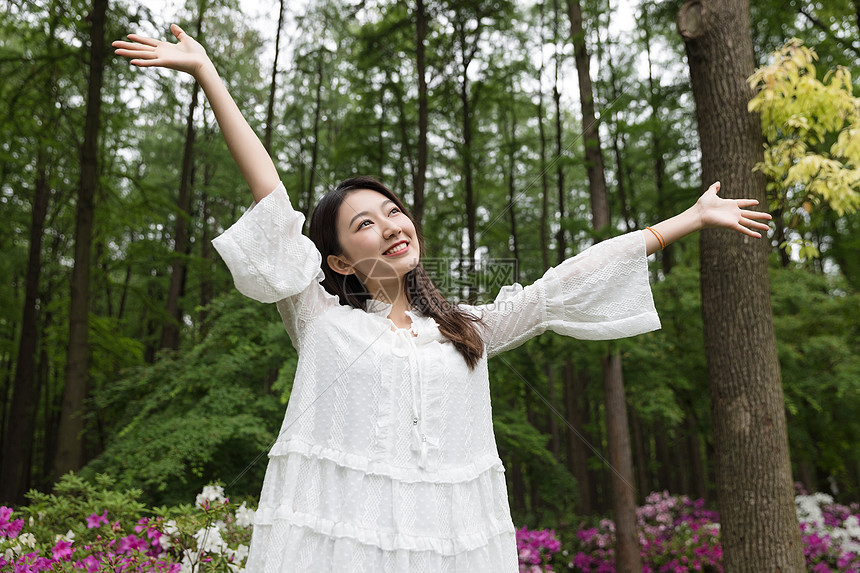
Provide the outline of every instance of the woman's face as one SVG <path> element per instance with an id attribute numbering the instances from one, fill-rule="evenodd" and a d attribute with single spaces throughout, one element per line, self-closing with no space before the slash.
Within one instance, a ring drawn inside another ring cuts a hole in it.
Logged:
<path id="1" fill-rule="evenodd" d="M 356 274 L 371 288 L 370 282 L 403 277 L 419 264 L 420 248 L 414 224 L 408 216 L 400 210 L 394 202 L 379 192 L 366 189 L 359 189 L 348 194 L 340 205 L 337 218 L 337 228 L 338 238 L 343 252 L 339 255 L 328 255 L 329 267 L 341 274 Z"/>

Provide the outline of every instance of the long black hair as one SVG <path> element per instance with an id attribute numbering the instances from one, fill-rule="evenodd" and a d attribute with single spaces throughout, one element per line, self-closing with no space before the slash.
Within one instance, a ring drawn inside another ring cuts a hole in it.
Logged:
<path id="1" fill-rule="evenodd" d="M 336 272 L 328 265 L 328 255 L 342 255 L 343 249 L 339 242 L 336 223 L 341 204 L 350 193 L 362 189 L 376 191 L 388 198 L 405 214 L 412 220 L 407 209 L 395 194 L 375 179 L 365 176 L 347 179 L 325 195 L 315 207 L 310 220 L 309 235 L 322 256 L 322 269 L 325 277 L 321 284 L 328 292 L 337 296 L 341 304 L 363 309 L 371 295 L 356 274 L 345 275 Z M 442 334 L 452 342 L 470 368 L 474 368 L 483 354 L 484 346 L 476 325 L 480 319 L 446 300 L 432 281 L 420 261 L 418 265 L 405 275 L 406 294 L 411 307 L 436 321 Z M 416 233 L 421 253 L 425 253 L 423 235 L 416 223 Z"/>

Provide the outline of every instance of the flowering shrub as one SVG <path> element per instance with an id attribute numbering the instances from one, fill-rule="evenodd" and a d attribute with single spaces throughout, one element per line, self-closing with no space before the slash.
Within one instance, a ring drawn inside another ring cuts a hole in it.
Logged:
<path id="1" fill-rule="evenodd" d="M 524 527 L 516 531 L 516 536 L 520 573 L 552 573 L 553 569 L 550 563 L 553 555 L 561 549 L 561 543 L 556 539 L 554 530 L 529 530 Z"/>
<path id="2" fill-rule="evenodd" d="M 818 573 L 836 571 L 852 573 L 860 573 L 860 506 L 854 504 L 847 506 L 833 503 L 832 497 L 822 492 L 810 495 L 799 495 L 795 497 L 806 561 L 809 570 Z"/>
<path id="3" fill-rule="evenodd" d="M 110 491 L 111 480 L 99 475 L 97 488 L 70 474 L 57 483 L 55 494 L 31 494 L 32 505 L 15 510 L 0 506 L 0 570 L 21 573 L 44 571 L 87 571 L 188 573 L 195 571 L 234 573 L 241 571 L 248 551 L 253 513 L 244 502 L 238 506 L 229 502 L 220 486 L 207 486 L 197 498 L 196 505 L 148 510 L 136 501 L 136 491 L 120 493 Z"/>
<path id="4" fill-rule="evenodd" d="M 221 486 L 209 485 L 196 497 L 195 505 L 149 509 L 137 501 L 138 491 L 114 492 L 112 480 L 100 475 L 92 485 L 69 473 L 59 481 L 53 494 L 30 493 L 31 505 L 16 509 L 0 506 L 0 571 L 27 573 L 43 571 L 78 572 L 240 573 L 247 557 L 254 511 L 245 504 L 231 504 Z M 718 513 L 704 508 L 703 501 L 662 493 L 651 493 L 637 512 L 643 573 L 722 572 Z M 820 493 L 795 497 L 807 566 L 814 573 L 837 572 L 860 573 L 860 506 L 835 504 L 830 496 Z M 614 522 L 605 518 L 593 526 L 581 526 L 571 541 L 572 550 L 563 550 L 553 530 L 518 529 L 516 534 L 520 573 L 551 573 L 565 568 L 573 572 L 614 573 Z"/>
<path id="5" fill-rule="evenodd" d="M 719 539 L 719 517 L 717 512 L 705 509 L 702 500 L 691 500 L 685 496 L 672 496 L 665 492 L 649 494 L 644 505 L 637 510 L 640 546 L 644 573 L 701 571 L 722 572 L 722 550 Z M 860 509 L 856 503 L 850 506 L 835 504 L 830 496 L 818 493 L 810 496 L 797 495 L 796 504 L 808 570 L 818 573 L 831 572 L 860 573 Z M 573 552 L 563 550 L 562 555 L 568 558 L 567 570 L 578 572 L 601 573 L 614 572 L 614 522 L 605 518 L 595 527 L 581 527 L 576 533 Z"/>

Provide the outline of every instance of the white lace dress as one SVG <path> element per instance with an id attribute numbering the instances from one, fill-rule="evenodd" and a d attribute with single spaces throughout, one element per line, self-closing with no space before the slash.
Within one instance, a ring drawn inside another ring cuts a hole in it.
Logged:
<path id="1" fill-rule="evenodd" d="M 248 572 L 441 573 L 515 573 L 518 569 L 514 526 L 510 514 L 504 474 L 493 431 L 487 359 L 547 330 L 584 339 L 608 339 L 634 335 L 660 328 L 650 291 L 643 235 L 639 231 L 600 243 L 555 268 L 524 290 L 519 284 L 503 288 L 493 304 L 467 308 L 484 316 L 485 355 L 471 371 L 458 352 L 440 333 L 434 320 L 411 311 L 412 328 L 394 330 L 387 305 L 373 300 L 365 311 L 341 305 L 321 287 L 320 253 L 301 232 L 304 217 L 292 209 L 282 185 L 250 209 L 213 243 L 232 273 L 238 291 L 261 302 L 275 302 L 299 357 L 294 385 L 280 433 L 271 451 L 246 568 Z"/>

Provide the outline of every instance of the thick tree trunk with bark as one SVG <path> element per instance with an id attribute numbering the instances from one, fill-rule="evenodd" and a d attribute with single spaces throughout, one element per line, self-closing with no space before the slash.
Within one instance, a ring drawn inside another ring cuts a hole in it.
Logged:
<path id="1" fill-rule="evenodd" d="M 3 443 L 2 466 L 0 470 L 0 503 L 22 504 L 27 488 L 27 478 L 29 466 L 27 452 L 32 443 L 38 394 L 34 392 L 36 384 L 37 329 L 39 284 L 41 272 L 41 250 L 43 231 L 50 195 L 43 152 L 37 155 L 37 172 L 31 216 L 28 263 L 25 284 L 25 297 L 22 315 L 22 326 L 12 392 L 11 407 Z"/>
<path id="2" fill-rule="evenodd" d="M 588 406 L 585 392 L 587 384 L 585 372 L 576 372 L 572 360 L 568 359 L 564 365 L 563 374 L 565 409 L 569 423 L 580 432 L 582 438 L 569 431 L 567 443 L 567 467 L 576 480 L 579 493 L 579 503 L 577 509 L 581 514 L 588 515 L 592 514 L 592 495 L 587 462 L 589 457 L 587 447 L 583 440 L 590 440 L 585 428 L 588 423 Z"/>
<path id="3" fill-rule="evenodd" d="M 639 573 L 642 569 L 636 520 L 636 497 L 627 416 L 626 402 L 624 393 L 621 357 L 619 352 L 612 352 L 603 359 L 604 388 L 606 411 L 606 426 L 609 461 L 614 469 L 611 479 L 613 504 L 616 526 L 616 572 Z"/>
<path id="4" fill-rule="evenodd" d="M 69 317 L 69 336 L 65 385 L 58 434 L 57 450 L 53 470 L 58 477 L 83 465 L 83 443 L 81 437 L 84 425 L 84 402 L 88 394 L 89 380 L 88 317 L 90 301 L 90 268 L 94 213 L 94 199 L 98 178 L 98 139 L 100 127 L 101 96 L 105 51 L 105 25 L 108 0 L 94 0 L 90 19 L 91 25 L 89 57 L 90 61 L 83 146 L 81 154 L 81 171 L 76 210 L 75 251 L 74 267 L 72 275 Z"/>
<path id="5" fill-rule="evenodd" d="M 713 410 L 716 477 L 725 570 L 730 571 L 758 571 L 801 572 L 805 567 L 794 501 L 784 406 L 769 295 L 768 242 L 726 230 L 709 229 L 701 232 L 701 281 L 703 322 Z M 695 0 L 685 3 L 678 14 L 678 27 L 686 45 L 701 143 L 703 187 L 720 179 L 722 196 L 730 198 L 751 197 L 766 205 L 765 180 L 752 167 L 762 159 L 762 139 L 758 117 L 747 112 L 747 104 L 753 95 L 745 80 L 754 70 L 748 0 Z"/>
<path id="6" fill-rule="evenodd" d="M 616 567 L 619 572 L 638 573 L 642 570 L 635 511 L 636 497 L 632 467 L 632 458 L 627 421 L 627 412 L 620 352 L 614 349 L 603 361 L 604 396 L 606 412 L 607 443 L 609 458 L 615 469 L 612 479 L 612 503 L 616 525 Z M 594 106 L 594 93 L 590 73 L 590 56 L 587 50 L 582 22 L 582 10 L 579 0 L 567 0 L 568 14 L 579 84 L 584 152 L 589 184 L 593 228 L 599 234 L 606 233 L 609 227 L 609 210 L 603 158 Z"/>
<path id="7" fill-rule="evenodd" d="M 579 84 L 583 140 L 593 221 L 593 228 L 601 233 L 609 223 L 609 212 L 603 159 L 594 104 L 593 85 L 590 76 L 590 55 L 587 49 L 582 22 L 582 9 L 579 0 L 567 0 L 568 14 L 571 23 L 570 27 Z"/>

